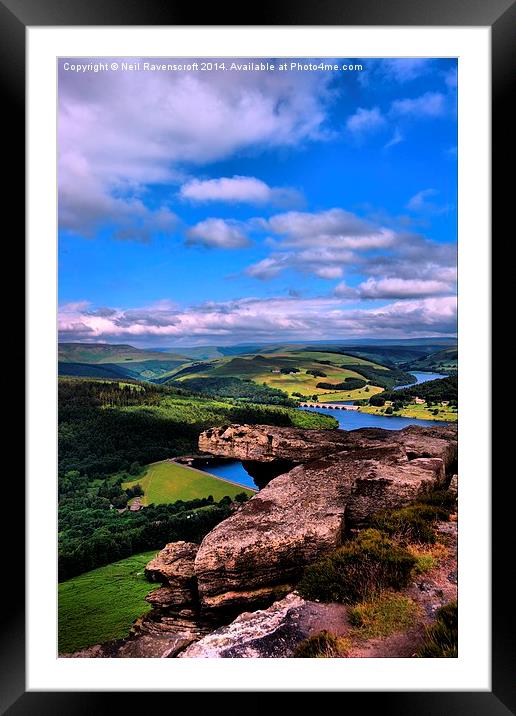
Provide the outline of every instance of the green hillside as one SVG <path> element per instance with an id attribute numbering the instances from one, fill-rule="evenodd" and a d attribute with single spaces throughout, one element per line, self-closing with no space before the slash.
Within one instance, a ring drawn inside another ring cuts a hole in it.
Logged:
<path id="1" fill-rule="evenodd" d="M 404 366 L 404 370 L 426 371 L 448 373 L 456 373 L 458 368 L 458 350 L 456 346 L 430 353 L 426 356 L 412 361 Z"/>
<path id="2" fill-rule="evenodd" d="M 242 381 L 252 381 L 258 385 L 282 391 L 287 397 L 310 398 L 317 396 L 323 401 L 326 395 L 331 395 L 331 400 L 346 400 L 358 397 L 359 386 L 356 395 L 353 390 L 341 389 L 347 379 L 365 380 L 368 385 L 368 392 L 378 392 L 378 387 L 388 388 L 410 382 L 412 377 L 396 368 L 390 368 L 365 358 L 330 350 L 305 350 L 297 346 L 286 345 L 272 347 L 265 353 L 240 355 L 207 361 L 201 361 L 182 366 L 172 373 L 169 382 L 178 385 L 183 383 L 191 389 L 213 391 L 216 385 L 222 391 L 223 381 L 230 378 Z M 235 390 L 233 383 L 230 390 Z"/>
<path id="3" fill-rule="evenodd" d="M 126 344 L 117 345 L 103 344 L 60 343 L 58 348 L 59 374 L 76 376 L 93 377 L 131 378 L 145 380 L 156 380 L 168 374 L 190 360 L 188 357 L 171 353 L 156 352 L 138 349 Z"/>
<path id="4" fill-rule="evenodd" d="M 152 585 L 145 579 L 144 570 L 146 564 L 156 555 L 156 550 L 141 553 L 91 571 L 59 584 L 58 603 L 58 653 L 70 653 L 86 647 L 103 642 L 126 637 L 134 620 L 150 610 L 150 606 L 145 600 L 145 596 L 158 585 Z"/>
<path id="5" fill-rule="evenodd" d="M 75 343 L 59 343 L 58 350 L 58 359 L 62 362 L 97 363 L 118 363 L 150 361 L 148 360 L 169 362 L 171 360 L 176 360 L 180 362 L 185 362 L 185 356 L 169 353 L 155 352 L 136 348 L 132 346 L 124 344 L 107 344 L 99 343 L 95 344 Z"/>

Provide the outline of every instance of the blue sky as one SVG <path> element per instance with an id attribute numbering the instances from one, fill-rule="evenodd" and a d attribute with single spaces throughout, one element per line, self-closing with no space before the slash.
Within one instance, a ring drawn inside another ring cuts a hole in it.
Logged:
<path id="1" fill-rule="evenodd" d="M 61 60 L 59 88 L 59 271 L 60 339 L 155 346 L 227 344 L 259 340 L 314 340 L 365 337 L 405 338 L 456 334 L 456 240 L 457 170 L 456 61 L 448 59 L 345 59 L 330 62 L 362 65 L 362 70 L 280 71 L 281 60 L 270 60 L 276 71 L 89 71 L 88 60 Z M 83 64 L 76 73 L 68 67 Z"/>

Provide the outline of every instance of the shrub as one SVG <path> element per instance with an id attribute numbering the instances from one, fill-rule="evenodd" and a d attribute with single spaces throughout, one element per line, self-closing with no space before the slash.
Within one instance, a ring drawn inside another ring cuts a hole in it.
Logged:
<path id="1" fill-rule="evenodd" d="M 374 529 L 367 529 L 332 553 L 306 568 L 298 587 L 299 593 L 305 598 L 331 602 L 353 603 L 372 596 L 385 588 L 400 588 L 407 585 L 416 560 L 408 551 L 394 542 L 386 535 Z"/>
<path id="2" fill-rule="evenodd" d="M 296 658 L 332 658 L 340 656 L 339 639 L 333 634 L 325 630 L 311 636 L 299 643 L 294 652 L 293 656 Z"/>
<path id="3" fill-rule="evenodd" d="M 410 542 L 434 543 L 436 538 L 434 522 L 448 515 L 445 509 L 432 505 L 416 503 L 403 508 L 379 513 L 371 518 L 369 525 L 397 539 Z"/>
<path id="4" fill-rule="evenodd" d="M 426 629 L 425 641 L 416 655 L 421 658 L 456 658 L 458 655 L 458 616 L 457 603 L 453 601 L 437 610 L 436 615 L 436 622 L 430 627 Z"/>
<path id="5" fill-rule="evenodd" d="M 419 498 L 418 503 L 426 505 L 434 506 L 440 509 L 441 514 L 445 517 L 449 515 L 451 512 L 455 511 L 457 499 L 456 495 L 447 490 L 435 490 Z"/>

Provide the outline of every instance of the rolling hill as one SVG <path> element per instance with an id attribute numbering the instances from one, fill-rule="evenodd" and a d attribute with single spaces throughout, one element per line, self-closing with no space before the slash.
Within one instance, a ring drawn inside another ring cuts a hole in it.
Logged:
<path id="1" fill-rule="evenodd" d="M 153 381 L 167 374 L 188 362 L 189 358 L 182 355 L 138 349 L 126 344 L 114 345 L 106 344 L 60 343 L 58 352 L 59 370 L 59 375 L 91 377 L 128 378 Z"/>
<path id="2" fill-rule="evenodd" d="M 407 370 L 442 372 L 450 374 L 456 373 L 458 368 L 458 350 L 456 346 L 437 351 L 411 361 L 403 366 Z"/>
<path id="3" fill-rule="evenodd" d="M 298 346 L 284 345 L 272 347 L 266 352 L 228 357 L 194 363 L 181 367 L 171 375 L 166 382 L 196 389 L 202 388 L 202 382 L 198 379 L 210 379 L 211 385 L 228 378 L 238 379 L 242 381 L 252 381 L 257 384 L 280 390 L 290 397 L 311 398 L 316 395 L 324 399 L 325 394 L 331 394 L 333 400 L 353 400 L 358 393 L 352 389 L 342 389 L 347 379 L 361 379 L 367 382 L 366 392 L 377 392 L 380 388 L 391 387 L 412 381 L 410 376 L 395 368 L 391 368 L 355 355 L 351 355 L 332 350 L 304 350 Z"/>

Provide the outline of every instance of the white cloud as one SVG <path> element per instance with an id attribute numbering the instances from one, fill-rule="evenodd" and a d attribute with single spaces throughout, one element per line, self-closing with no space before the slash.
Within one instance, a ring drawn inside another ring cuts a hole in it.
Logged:
<path id="1" fill-rule="evenodd" d="M 258 205 L 265 204 L 285 205 L 300 203 L 301 195 L 296 190 L 289 188 L 272 188 L 261 180 L 253 177 L 239 176 L 232 176 L 205 180 L 193 179 L 183 185 L 180 190 L 180 195 L 183 199 L 187 199 L 197 202 L 207 202 L 216 201 L 232 203 L 246 203 Z"/>
<path id="2" fill-rule="evenodd" d="M 115 309 L 110 317 L 99 317 L 83 311 L 62 307 L 59 317 L 60 338 L 64 340 L 81 340 L 100 341 L 121 340 L 159 345 L 165 340 L 175 343 L 198 344 L 213 340 L 220 344 L 251 340 L 283 340 L 290 339 L 311 340 L 359 336 L 396 337 L 454 334 L 456 330 L 456 298 L 450 296 L 396 302 L 372 309 L 344 308 L 342 298 L 335 296 L 314 298 L 284 297 L 264 299 L 249 298 L 226 302 L 203 304 L 187 308 L 178 307 L 166 301 L 151 306 L 127 310 Z"/>
<path id="3" fill-rule="evenodd" d="M 115 216 L 120 217 L 128 233 L 140 221 L 140 229 L 146 236 L 155 230 L 155 212 L 145 207 L 145 189 L 148 184 L 176 184 L 184 181 L 185 165 L 202 165 L 228 158 L 237 153 L 272 147 L 292 147 L 304 142 L 324 139 L 328 135 L 325 126 L 327 107 L 333 96 L 330 88 L 331 76 L 322 76 L 316 73 L 232 73 L 146 72 L 74 73 L 61 70 L 59 77 L 59 197 L 60 226 L 76 233 L 94 235 L 100 226 L 108 226 Z"/>
<path id="4" fill-rule="evenodd" d="M 452 287 L 449 282 L 437 280 L 423 279 L 414 279 L 392 278 L 375 279 L 371 277 L 366 281 L 361 283 L 358 287 L 358 294 L 361 298 L 370 299 L 415 298 L 450 294 L 452 291 Z"/>
<path id="5" fill-rule="evenodd" d="M 225 220 L 218 218 L 209 218 L 191 227 L 187 232 L 187 238 L 186 243 L 190 245 L 196 244 L 211 248 L 232 249 L 247 247 L 251 242 L 244 232 L 242 226 L 239 222 Z"/>
<path id="6" fill-rule="evenodd" d="M 384 126 L 386 121 L 378 107 L 371 108 L 373 109 L 358 108 L 354 114 L 347 119 L 346 128 L 355 135 L 361 135 L 368 132 L 374 131 Z"/>
<path id="7" fill-rule="evenodd" d="M 418 97 L 402 99 L 393 101 L 391 107 L 391 113 L 395 115 L 401 115 L 419 117 L 426 117 L 424 116 L 435 117 L 442 116 L 446 110 L 446 98 L 442 93 L 436 92 L 428 92 Z"/>
<path id="8" fill-rule="evenodd" d="M 432 62 L 427 58 L 387 58 L 381 60 L 379 66 L 381 75 L 400 83 L 404 83 L 416 79 L 429 71 Z"/>
<path id="9" fill-rule="evenodd" d="M 262 227 L 281 237 L 281 247 L 314 247 L 356 249 L 384 248 L 392 244 L 394 239 L 394 233 L 386 228 L 376 226 L 353 213 L 339 208 L 317 212 L 304 212 L 292 211 L 272 216 L 266 221 L 261 222 Z"/>

